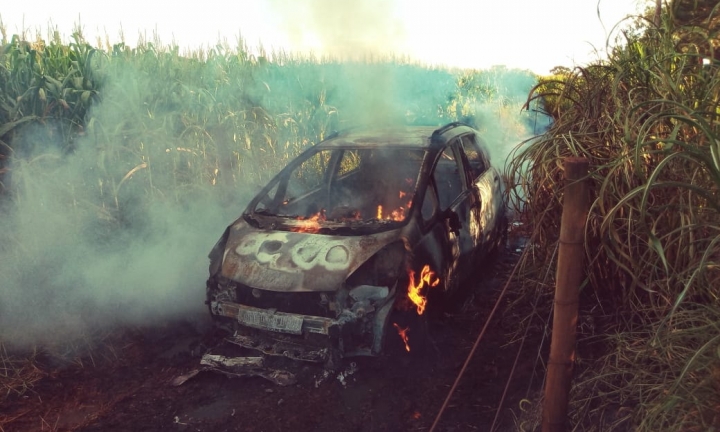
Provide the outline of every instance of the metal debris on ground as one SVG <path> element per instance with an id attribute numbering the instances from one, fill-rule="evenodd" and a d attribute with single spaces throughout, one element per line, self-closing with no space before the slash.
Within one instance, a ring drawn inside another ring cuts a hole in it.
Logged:
<path id="1" fill-rule="evenodd" d="M 339 372 L 335 377 L 345 388 L 347 385 L 347 381 L 348 377 L 354 374 L 358 371 L 358 367 L 355 362 L 351 362 L 344 370 Z M 334 374 L 330 370 L 324 369 L 319 375 L 314 376 L 314 387 L 319 389 L 319 386 L 330 378 Z"/>
<path id="2" fill-rule="evenodd" d="M 346 380 L 346 378 L 352 375 L 358 370 L 357 365 L 355 362 L 351 362 L 347 369 L 343 371 L 340 372 L 337 376 L 338 381 L 345 387 L 347 385 Z"/>
<path id="3" fill-rule="evenodd" d="M 319 377 L 315 375 L 314 387 L 317 388 L 324 382 L 325 382 L 330 375 L 330 372 L 326 369 L 324 369 L 320 375 Z"/>
<path id="4" fill-rule="evenodd" d="M 202 358 L 200 363 L 202 367 L 191 371 L 172 380 L 172 385 L 177 386 L 181 385 L 198 374 L 203 371 L 211 371 L 218 372 L 230 377 L 256 376 L 261 377 L 281 386 L 288 386 L 296 383 L 296 376 L 290 372 L 285 370 L 268 368 L 263 365 L 263 357 L 226 357 L 221 355 L 205 354 Z"/>

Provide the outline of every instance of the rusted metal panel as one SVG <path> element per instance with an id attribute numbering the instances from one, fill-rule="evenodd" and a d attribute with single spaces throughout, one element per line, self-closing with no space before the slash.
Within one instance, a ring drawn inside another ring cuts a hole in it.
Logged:
<path id="1" fill-rule="evenodd" d="M 261 231 L 249 226 L 245 221 L 238 221 L 231 230 L 222 267 L 222 275 L 231 280 L 256 288 L 273 291 L 295 292 L 324 291 L 336 291 L 350 274 L 382 248 L 400 237 L 400 229 L 363 236 L 338 236 L 278 231 Z"/>
<path id="2" fill-rule="evenodd" d="M 274 338 L 272 334 L 265 334 L 261 336 L 237 333 L 226 339 L 229 342 L 242 347 L 256 350 L 266 355 L 286 357 L 295 360 L 319 363 L 326 362 L 330 357 L 330 348 L 327 346 L 313 346 L 309 344 L 304 340 L 300 343 L 285 339 Z"/>
<path id="3" fill-rule="evenodd" d="M 286 386 L 294 384 L 297 382 L 295 375 L 290 372 L 285 370 L 268 368 L 264 366 L 262 357 L 226 357 L 221 355 L 205 354 L 200 361 L 201 368 L 193 370 L 175 378 L 170 382 L 175 386 L 179 386 L 203 371 L 213 371 L 218 372 L 230 377 L 256 376 L 264 378 L 280 386 Z"/>
<path id="4" fill-rule="evenodd" d="M 202 358 L 200 363 L 201 365 L 215 367 L 222 366 L 230 368 L 237 368 L 252 367 L 257 368 L 265 366 L 263 357 L 254 356 L 248 357 L 226 357 L 221 355 L 205 354 Z"/>

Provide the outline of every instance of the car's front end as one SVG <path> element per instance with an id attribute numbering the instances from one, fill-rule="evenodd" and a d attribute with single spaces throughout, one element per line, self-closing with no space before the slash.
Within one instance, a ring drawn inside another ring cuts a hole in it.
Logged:
<path id="1" fill-rule="evenodd" d="M 279 232 L 261 232 L 241 220 L 231 227 L 224 249 L 222 264 L 208 280 L 207 293 L 211 314 L 233 324 L 235 342 L 274 355 L 282 355 L 300 360 L 327 361 L 331 355 L 375 355 L 381 352 L 388 317 L 398 294 L 398 282 L 404 271 L 405 247 L 403 242 L 398 240 L 399 230 L 361 236 L 323 236 L 305 233 Z"/>
<path id="2" fill-rule="evenodd" d="M 401 150 L 337 148 L 308 153 L 289 165 L 250 204 L 243 216 L 229 227 L 211 253 L 210 277 L 207 284 L 207 300 L 212 316 L 233 328 L 232 342 L 272 355 L 281 355 L 299 360 L 327 362 L 335 358 L 362 355 L 377 355 L 382 351 L 389 318 L 399 299 L 406 298 L 409 240 L 417 229 L 412 205 L 425 154 L 422 150 Z M 382 164 L 393 164 L 394 168 L 378 179 Z"/>

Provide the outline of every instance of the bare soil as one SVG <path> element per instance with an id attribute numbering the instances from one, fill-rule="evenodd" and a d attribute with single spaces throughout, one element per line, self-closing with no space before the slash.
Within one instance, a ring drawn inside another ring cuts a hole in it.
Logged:
<path id="1" fill-rule="evenodd" d="M 422 356 L 385 356 L 378 358 L 345 359 L 339 371 L 322 380 L 323 370 L 319 365 L 293 363 L 299 382 L 283 388 L 259 377 L 232 378 L 206 370 L 179 386 L 171 385 L 172 380 L 198 367 L 201 354 L 223 347 L 224 334 L 210 326 L 209 317 L 200 322 L 168 324 L 161 328 L 126 330 L 94 351 L 93 355 L 66 365 L 44 365 L 45 377 L 23 396 L 11 396 L 0 405 L 0 430 L 7 431 L 306 431 L 329 432 L 424 431 L 429 429 L 509 275 L 518 257 L 516 253 L 505 251 L 485 269 L 475 282 L 467 301 L 455 313 L 445 314 L 432 320 L 429 325 L 430 347 Z M 520 321 L 533 311 L 529 306 L 506 308 L 513 297 L 512 293 L 503 301 L 440 422 L 439 431 L 486 431 L 490 429 L 518 350 L 519 342 L 510 343 L 510 335 L 517 333 Z M 535 371 L 540 332 L 536 330 L 525 344 L 502 409 L 497 430 L 518 430 L 513 411 L 517 414 L 519 401 L 539 389 L 541 379 Z M 343 371 L 344 383 L 336 377 Z"/>

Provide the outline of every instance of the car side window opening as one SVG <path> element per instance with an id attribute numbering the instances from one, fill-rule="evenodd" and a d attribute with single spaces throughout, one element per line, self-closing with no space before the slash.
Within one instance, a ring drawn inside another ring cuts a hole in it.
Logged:
<path id="1" fill-rule="evenodd" d="M 463 190 L 463 183 L 462 176 L 464 173 L 458 161 L 455 156 L 452 146 L 448 146 L 442 153 L 436 165 L 433 175 L 437 190 L 439 203 L 442 210 L 449 208 L 450 206 L 460 194 Z"/>
<path id="2" fill-rule="evenodd" d="M 320 194 L 324 189 L 324 182 L 326 178 L 327 167 L 330 161 L 331 155 L 331 151 L 320 151 L 307 158 L 281 181 L 280 189 L 283 196 L 280 203 L 283 207 L 279 210 L 279 214 L 302 216 L 311 216 L 322 210 L 316 203 L 315 200 L 303 200 L 302 205 L 299 201 L 307 196 Z"/>
<path id="3" fill-rule="evenodd" d="M 268 191 L 260 200 L 257 205 L 255 211 L 266 211 L 272 207 L 278 191 L 280 182 L 276 181 L 274 185 Z"/>
<path id="4" fill-rule="evenodd" d="M 486 171 L 487 165 L 483 155 L 476 142 L 474 135 L 470 134 L 464 136 L 460 139 L 463 151 L 465 154 L 468 161 L 472 180 L 476 179 Z"/>
<path id="5" fill-rule="evenodd" d="M 336 176 L 337 179 L 341 179 L 346 177 L 357 172 L 360 167 L 362 159 L 363 154 L 360 150 L 354 149 L 348 149 L 343 151 Z"/>
<path id="6" fill-rule="evenodd" d="M 288 184 L 289 194 L 296 196 L 303 195 L 316 189 L 321 187 L 325 176 L 326 170 L 330 157 L 330 152 L 326 151 L 322 151 L 316 153 L 312 156 L 304 161 L 299 167 L 291 172 Z"/>

